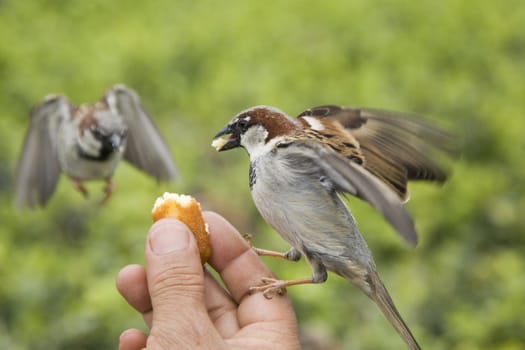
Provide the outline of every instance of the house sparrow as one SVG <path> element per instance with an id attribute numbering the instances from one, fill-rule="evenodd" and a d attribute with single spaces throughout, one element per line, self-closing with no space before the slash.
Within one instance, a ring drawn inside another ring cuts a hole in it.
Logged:
<path id="1" fill-rule="evenodd" d="M 30 124 L 26 134 L 23 148 L 17 167 L 15 198 L 15 204 L 18 208 L 44 206 L 53 193 L 61 172 L 67 174 L 74 182 L 78 190 L 86 197 L 88 193 L 82 183 L 86 180 L 106 180 L 104 201 L 108 199 L 113 190 L 112 177 L 115 169 L 122 157 L 138 168 L 159 180 L 173 180 L 176 176 L 177 172 L 167 145 L 151 120 L 143 109 L 139 96 L 121 83 L 107 90 L 102 99 L 94 104 L 83 104 L 75 108 L 64 95 L 49 95 L 41 102 L 32 108 Z"/>
<path id="2" fill-rule="evenodd" d="M 348 279 L 376 303 L 411 349 L 419 349 L 417 342 L 401 317 L 379 276 L 371 252 L 359 231 L 355 220 L 340 197 L 341 194 L 351 194 L 368 202 L 386 218 L 408 243 L 417 244 L 417 236 L 411 216 L 402 204 L 408 199 L 407 180 L 445 181 L 447 173 L 433 158 L 439 153 L 447 153 L 451 138 L 445 133 L 414 119 L 405 118 L 399 113 L 368 109 L 322 106 L 309 109 L 293 119 L 275 107 L 255 106 L 239 113 L 216 135 L 212 144 L 219 152 L 242 146 L 250 156 L 249 182 L 253 200 L 261 215 L 293 247 L 284 254 L 258 250 L 259 254 L 278 256 L 297 262 L 303 254 L 314 272 L 310 278 L 285 281 L 268 278 L 263 279 L 261 286 L 250 287 L 250 291 L 262 291 L 269 299 L 276 293 L 283 293 L 288 285 L 326 282 L 328 270 Z"/>

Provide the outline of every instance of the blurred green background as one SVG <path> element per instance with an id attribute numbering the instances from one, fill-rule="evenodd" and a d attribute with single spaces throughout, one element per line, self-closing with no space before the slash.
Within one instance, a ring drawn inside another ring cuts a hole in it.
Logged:
<path id="1" fill-rule="evenodd" d="M 256 245 L 281 250 L 288 248 L 261 219 L 251 201 L 248 186 L 248 157 L 241 151 L 218 154 L 209 146 L 212 137 L 235 113 L 254 104 L 273 104 L 294 116 L 310 106 L 329 103 L 416 112 L 460 135 L 463 146 L 462 158 L 453 164 L 453 176 L 444 187 L 420 183 L 411 186 L 412 198 L 408 205 L 420 234 L 419 247 L 410 250 L 376 212 L 364 203 L 350 199 L 351 207 L 375 256 L 379 272 L 408 324 L 425 349 L 522 349 L 525 345 L 525 201 L 524 193 L 525 157 L 525 6 L 522 1 L 338 1 L 103 1 L 1 1 L 0 8 L 0 349 L 116 349 L 119 333 L 127 327 L 144 327 L 142 320 L 121 298 L 113 285 L 117 271 L 128 263 L 143 263 L 143 247 L 154 198 L 165 190 L 194 194 L 206 208 L 221 213 L 243 232 L 254 232 Z M 181 173 L 180 182 L 160 185 L 125 163 L 115 172 L 115 194 L 107 205 L 99 208 L 103 183 L 87 184 L 92 196 L 84 201 L 64 176 L 47 208 L 21 213 L 12 208 L 14 173 L 31 107 L 49 93 L 63 92 L 75 103 L 97 101 L 107 87 L 121 81 L 138 91 L 146 108 L 167 139 Z M 307 349 L 404 349 L 404 344 L 371 301 L 344 280 L 332 275 L 325 285 L 290 288 Z M 282 278 L 309 276 L 307 264 L 266 260 Z"/>

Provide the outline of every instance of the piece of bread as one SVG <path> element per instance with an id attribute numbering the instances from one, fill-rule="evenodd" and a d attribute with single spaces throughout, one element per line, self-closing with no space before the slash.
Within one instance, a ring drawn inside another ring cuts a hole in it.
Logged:
<path id="1" fill-rule="evenodd" d="M 185 223 L 194 235 L 198 245 L 202 264 L 206 262 L 211 255 L 211 247 L 208 236 L 208 228 L 202 216 L 200 204 L 196 199 L 188 195 L 181 195 L 173 193 L 165 192 L 162 197 L 158 197 L 155 202 L 152 211 L 152 218 L 155 223 L 162 218 L 175 218 Z"/>

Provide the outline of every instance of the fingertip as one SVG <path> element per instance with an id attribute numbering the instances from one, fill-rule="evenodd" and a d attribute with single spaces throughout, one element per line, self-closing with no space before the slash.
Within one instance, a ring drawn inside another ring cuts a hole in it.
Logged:
<path id="1" fill-rule="evenodd" d="M 138 350 L 142 349 L 146 347 L 147 340 L 147 336 L 141 331 L 137 329 L 127 329 L 120 334 L 119 341 L 119 345 L 118 350 Z"/>
<path id="2" fill-rule="evenodd" d="M 222 216 L 215 212 L 211 211 L 204 211 L 203 214 L 204 221 L 205 221 L 209 228 L 212 227 L 217 228 L 216 232 L 217 231 L 232 231 L 237 232 L 237 231 L 233 225 L 232 225 Z M 210 239 L 212 238 L 211 236 Z"/>
<path id="3" fill-rule="evenodd" d="M 192 233 L 186 225 L 181 221 L 171 218 L 164 218 L 154 223 L 149 229 L 146 247 L 146 261 L 148 281 L 152 275 L 169 266 L 184 265 L 193 269 L 202 269 L 202 265 L 198 248 L 197 243 Z"/>
<path id="4" fill-rule="evenodd" d="M 209 261 L 210 265 L 218 272 L 230 291 L 234 299 L 239 302 L 245 297 L 248 292 L 250 287 L 258 285 L 262 277 L 273 277 L 272 273 L 237 230 L 234 226 L 221 216 L 213 212 L 205 212 L 204 217 L 210 228 L 210 241 L 212 245 L 212 255 Z"/>
<path id="5" fill-rule="evenodd" d="M 213 211 L 203 211 L 203 217 L 205 221 L 209 225 L 217 226 L 221 229 L 227 230 L 227 231 L 236 233 L 239 237 L 240 235 L 237 229 L 225 218 L 221 215 Z"/>
<path id="6" fill-rule="evenodd" d="M 202 213 L 205 220 L 209 227 L 210 235 L 209 237 L 212 248 L 212 255 L 209 262 L 213 267 L 219 270 L 231 260 L 249 250 L 251 248 L 248 244 L 242 237 L 238 230 L 228 221 L 224 217 L 214 212 L 206 211 Z"/>
<path id="7" fill-rule="evenodd" d="M 148 290 L 146 272 L 142 266 L 135 264 L 126 266 L 117 274 L 116 285 L 119 292 L 134 309 L 144 314 L 151 310 L 151 302 Z"/>
<path id="8" fill-rule="evenodd" d="M 183 222 L 172 218 L 165 218 L 154 223 L 151 227 L 148 233 L 148 248 L 156 255 L 162 255 L 184 250 L 187 249 L 194 240 L 190 230 Z"/>
<path id="9" fill-rule="evenodd" d="M 120 292 L 128 286 L 133 283 L 137 276 L 144 272 L 144 268 L 137 264 L 129 264 L 121 269 L 118 273 L 116 277 L 116 284 L 117 288 Z"/>

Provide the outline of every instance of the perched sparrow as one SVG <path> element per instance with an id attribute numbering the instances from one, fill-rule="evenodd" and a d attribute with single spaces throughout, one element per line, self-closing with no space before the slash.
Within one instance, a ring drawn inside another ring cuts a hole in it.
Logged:
<path id="1" fill-rule="evenodd" d="M 339 195 L 348 193 L 367 201 L 379 211 L 410 244 L 417 244 L 417 236 L 411 216 L 403 206 L 408 197 L 406 180 L 427 180 L 443 182 L 448 175 L 432 158 L 446 149 L 451 139 L 445 133 L 414 119 L 404 118 L 401 114 L 379 110 L 322 106 L 307 110 L 294 119 L 274 107 L 256 106 L 239 113 L 216 135 L 212 145 L 220 152 L 241 146 L 246 149 L 250 157 L 250 188 L 254 202 L 262 216 L 293 248 L 283 254 L 258 249 L 259 254 L 278 256 L 297 262 L 303 254 L 312 268 L 313 274 L 310 278 L 286 281 L 264 278 L 262 286 L 252 287 L 250 291 L 262 291 L 266 297 L 283 292 L 285 287 L 300 284 L 325 282 L 328 269 L 349 280 L 374 301 L 411 349 L 420 349 L 418 344 L 398 312 L 390 296 L 378 275 L 373 257 L 352 216 Z M 220 136 L 229 135 L 227 139 Z"/>
<path id="2" fill-rule="evenodd" d="M 90 105 L 84 104 L 76 108 L 63 95 L 53 95 L 47 97 L 33 108 L 30 122 L 17 168 L 17 178 L 15 198 L 15 205 L 20 208 L 27 207 L 44 206 L 54 192 L 61 171 L 67 174 L 74 182 L 78 190 L 87 197 L 87 192 L 82 182 L 86 180 L 106 180 L 104 201 L 110 196 L 113 188 L 111 180 L 115 169 L 122 157 L 138 168 L 159 180 L 170 180 L 175 178 L 177 172 L 170 153 L 160 134 L 142 107 L 140 99 L 134 91 L 120 84 L 109 89 L 98 103 Z"/>

